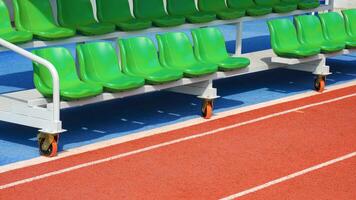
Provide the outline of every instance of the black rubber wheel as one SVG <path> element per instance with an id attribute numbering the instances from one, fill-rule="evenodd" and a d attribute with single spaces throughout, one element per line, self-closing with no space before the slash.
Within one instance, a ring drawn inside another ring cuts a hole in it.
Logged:
<path id="1" fill-rule="evenodd" d="M 319 77 L 321 78 L 316 78 L 314 82 L 314 89 L 318 92 L 323 92 L 325 88 L 325 83 L 326 85 L 325 80 L 326 80 L 325 77 Z"/>
<path id="2" fill-rule="evenodd" d="M 46 139 L 45 138 L 41 138 L 39 141 L 39 150 L 41 155 L 48 157 L 53 157 L 57 155 L 58 149 L 57 141 L 55 140 L 53 140 L 48 149 L 43 149 L 43 143 L 44 143 Z"/>
<path id="3" fill-rule="evenodd" d="M 213 109 L 214 105 L 213 104 L 213 100 L 204 100 L 202 107 L 202 117 L 204 117 L 206 119 L 210 119 L 212 117 L 213 113 Z"/>

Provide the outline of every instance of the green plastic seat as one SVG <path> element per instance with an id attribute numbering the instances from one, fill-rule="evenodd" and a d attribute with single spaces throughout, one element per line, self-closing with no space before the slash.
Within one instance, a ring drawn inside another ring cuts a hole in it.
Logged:
<path id="1" fill-rule="evenodd" d="M 301 15 L 303 16 L 299 16 L 295 17 L 295 23 L 297 30 L 299 40 L 303 45 L 312 47 L 316 47 L 321 48 L 321 52 L 324 53 L 330 53 L 340 51 L 344 49 L 346 45 L 342 42 L 335 42 L 326 40 L 323 34 L 322 27 L 320 21 L 317 16 L 311 15 Z"/>
<path id="2" fill-rule="evenodd" d="M 97 15 L 100 22 L 111 23 L 116 25 L 119 30 L 126 31 L 133 31 L 140 30 L 148 28 L 152 26 L 152 22 L 148 20 L 134 18 L 131 13 L 129 4 L 128 0 L 96 0 L 97 10 Z"/>
<path id="3" fill-rule="evenodd" d="M 154 26 L 163 27 L 169 27 L 181 25 L 185 23 L 185 18 L 180 16 L 178 16 L 168 15 L 165 11 L 163 0 L 149 0 L 151 1 L 143 0 L 135 0 L 133 1 L 134 7 L 134 13 L 136 18 L 141 19 L 148 20 L 152 21 Z"/>
<path id="4" fill-rule="evenodd" d="M 77 74 L 75 63 L 74 59 L 70 52 L 66 49 L 61 47 L 55 47 L 53 48 L 49 48 L 34 50 L 33 53 L 47 60 L 53 64 L 57 70 L 59 75 L 60 81 L 60 93 L 61 99 L 66 100 L 76 100 L 91 97 L 98 95 L 102 93 L 103 89 L 100 85 L 92 83 L 86 83 L 80 80 Z M 43 66 L 37 63 L 33 63 L 34 71 L 34 83 L 36 88 L 43 96 L 48 97 L 52 97 L 52 78 L 48 70 Z"/>
<path id="5" fill-rule="evenodd" d="M 282 2 L 279 0 L 255 0 L 256 4 L 260 6 L 264 6 L 271 7 L 273 8 L 273 12 L 278 13 L 284 13 L 293 11 L 297 9 L 298 7 L 299 6 L 295 3 L 292 3 Z"/>
<path id="6" fill-rule="evenodd" d="M 342 11 L 344 18 L 346 26 L 346 31 L 349 37 L 355 39 L 356 37 L 356 9 L 347 9 L 349 10 L 344 10 Z"/>
<path id="7" fill-rule="evenodd" d="M 13 0 L 14 11 L 15 17 L 15 24 L 18 30 L 23 31 L 31 32 L 36 38 L 43 40 L 52 40 L 66 38 L 71 37 L 75 35 L 75 31 L 74 30 L 58 26 L 55 21 L 53 16 L 51 4 L 50 4 L 49 0 Z"/>
<path id="8" fill-rule="evenodd" d="M 218 19 L 227 20 L 236 19 L 245 16 L 245 12 L 246 13 L 244 9 L 236 9 L 228 8 L 225 4 L 225 0 L 199 0 L 198 4 L 199 8 L 199 10 L 207 12 L 212 12 L 216 13 Z"/>
<path id="9" fill-rule="evenodd" d="M 301 58 L 313 56 L 319 54 L 321 50 L 319 47 L 316 47 L 304 45 L 298 41 L 297 31 L 291 20 L 287 19 L 277 19 L 268 21 L 268 26 L 270 31 L 271 37 L 271 44 L 274 51 L 277 55 L 281 57 L 294 58 Z"/>
<path id="10" fill-rule="evenodd" d="M 246 10 L 246 14 L 250 16 L 260 16 L 272 13 L 272 7 L 264 6 L 257 6 L 255 2 L 252 0 L 227 0 L 227 3 L 230 8 L 237 9 L 241 9 Z"/>
<path id="11" fill-rule="evenodd" d="M 326 13 L 318 14 L 322 25 L 325 38 L 330 41 L 337 43 L 341 43 L 342 42 L 346 44 L 346 48 L 356 48 L 356 37 L 351 37 L 351 36 L 347 34 L 346 29 L 345 21 L 343 19 L 341 15 L 336 12 L 330 12 Z"/>
<path id="12" fill-rule="evenodd" d="M 320 5 L 320 1 L 318 0 L 282 0 L 282 2 L 293 4 L 297 4 L 298 5 L 298 9 L 303 10 L 313 9 L 319 7 Z"/>
<path id="13" fill-rule="evenodd" d="M 74 29 L 78 32 L 84 35 L 97 35 L 106 34 L 112 32 L 114 32 L 116 28 L 114 24 L 106 23 L 100 23 L 95 20 L 93 12 L 93 8 L 90 0 L 57 0 L 57 4 L 58 20 L 62 26 Z"/>
<path id="14" fill-rule="evenodd" d="M 204 23 L 212 21 L 216 19 L 216 15 L 212 12 L 208 12 L 198 11 L 195 5 L 195 4 L 194 0 L 167 0 L 167 9 L 169 14 L 176 16 L 181 16 L 185 17 L 187 22 L 192 23 Z"/>
<path id="15" fill-rule="evenodd" d="M 196 58 L 201 62 L 206 63 L 213 63 L 218 65 L 220 71 L 228 71 L 241 69 L 246 67 L 250 64 L 250 60 L 246 58 L 240 57 L 230 57 L 227 52 L 226 47 L 225 40 L 223 35 L 219 29 L 215 28 L 201 28 L 199 29 L 192 30 L 192 34 L 194 43 L 194 50 Z"/>
<path id="16" fill-rule="evenodd" d="M 97 42 L 93 43 L 90 43 L 78 45 L 76 48 L 80 71 L 80 78 L 85 82 L 98 84 L 104 87 L 104 90 L 110 92 L 119 92 L 134 89 L 141 87 L 145 84 L 145 80 L 143 78 L 126 75 L 121 72 L 121 68 L 119 65 L 118 58 L 116 54 L 116 51 L 110 43 L 106 42 Z"/>
<path id="17" fill-rule="evenodd" d="M 21 43 L 26 42 L 32 40 L 33 35 L 29 32 L 23 31 L 17 31 L 12 27 L 11 22 L 11 21 L 7 7 L 3 0 L 0 0 L 0 38 L 12 43 Z"/>
<path id="18" fill-rule="evenodd" d="M 178 70 L 184 72 L 184 76 L 189 77 L 194 77 L 206 75 L 214 73 L 218 70 L 218 66 L 215 64 L 207 63 L 203 63 L 197 60 L 194 54 L 193 48 L 191 43 L 188 37 L 185 33 L 177 32 L 171 32 L 173 33 L 168 33 L 160 35 L 156 35 L 158 43 L 159 49 L 159 55 L 160 61 L 163 66 L 167 68 Z"/>
<path id="19" fill-rule="evenodd" d="M 123 39 L 119 40 L 119 44 L 120 50 L 121 60 L 124 73 L 133 76 L 137 76 L 146 79 L 146 83 L 154 85 L 157 84 L 161 84 L 181 79 L 183 77 L 183 73 L 181 71 L 165 68 L 160 64 L 156 49 L 153 42 L 149 38 L 143 37 L 133 37 L 135 38 Z"/>

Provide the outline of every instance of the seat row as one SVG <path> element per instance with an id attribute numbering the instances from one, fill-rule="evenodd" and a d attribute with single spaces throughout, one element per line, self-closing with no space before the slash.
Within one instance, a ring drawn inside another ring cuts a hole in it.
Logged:
<path id="1" fill-rule="evenodd" d="M 77 45 L 76 49 L 79 72 L 78 75 L 74 58 L 66 48 L 59 47 L 45 48 L 32 51 L 37 55 L 47 60 L 53 64 L 59 73 L 60 83 L 60 95 L 63 100 L 74 100 L 96 96 L 103 92 L 120 92 L 135 89 L 141 87 L 145 84 L 155 85 L 175 81 L 185 77 L 192 78 L 212 74 L 218 71 L 227 71 L 236 70 L 247 67 L 250 63 L 249 59 L 241 57 L 230 57 L 227 52 L 224 37 L 218 28 L 203 28 L 192 30 L 192 35 L 194 43 L 194 49 L 188 36 L 184 33 L 176 32 L 161 34 L 156 36 L 159 48 L 159 56 L 152 40 L 145 37 L 137 37 L 126 39 L 119 39 L 118 43 L 120 50 L 120 63 L 115 49 L 110 42 L 96 42 Z M 52 78 L 48 70 L 43 66 L 37 63 L 33 63 L 34 69 L 34 83 L 38 91 L 46 97 L 52 97 Z"/>
<path id="2" fill-rule="evenodd" d="M 346 48 L 349 49 L 356 48 L 356 9 L 342 10 L 343 18 L 338 12 L 331 12 L 319 14 L 319 16 L 309 15 L 298 16 L 294 17 L 294 23 L 288 19 L 276 19 L 268 22 L 269 28 L 271 35 L 271 43 L 274 51 L 279 57 L 296 58 L 300 58 L 312 56 L 322 53 L 331 53 L 340 51 Z"/>
<path id="3" fill-rule="evenodd" d="M 130 9 L 129 0 L 96 0 L 97 14 L 98 22 L 94 16 L 91 0 L 57 0 L 58 25 L 56 22 L 53 15 L 51 4 L 49 0 L 13 0 L 16 29 L 12 27 L 7 7 L 4 2 L 0 0 L 0 37 L 11 42 L 16 43 L 26 42 L 31 40 L 33 36 L 42 40 L 50 40 L 71 37 L 78 33 L 84 35 L 98 35 L 113 32 L 117 29 L 123 31 L 135 31 L 145 29 L 152 26 L 163 27 L 169 27 L 176 26 L 186 23 L 203 23 L 212 21 L 216 19 L 227 20 L 239 18 L 246 15 L 253 16 L 261 16 L 272 12 L 281 13 L 290 12 L 297 9 L 310 9 L 318 7 L 320 5 L 318 0 L 227 0 L 227 4 L 222 0 L 198 0 L 199 11 L 196 7 L 195 0 L 167 0 L 167 5 L 166 9 L 163 0 L 133 0 L 133 16 Z"/>

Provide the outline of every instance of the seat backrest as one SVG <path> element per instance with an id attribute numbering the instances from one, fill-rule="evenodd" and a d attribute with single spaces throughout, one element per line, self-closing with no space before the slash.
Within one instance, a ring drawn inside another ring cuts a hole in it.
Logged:
<path id="1" fill-rule="evenodd" d="M 323 31 L 325 38 L 329 40 L 341 42 L 345 42 L 348 36 L 347 36 L 346 32 L 345 23 L 341 15 L 336 12 L 330 12 L 326 13 L 323 13 L 319 14 L 319 17 L 322 25 Z"/>
<path id="2" fill-rule="evenodd" d="M 227 8 L 225 2 L 225 0 L 199 0 L 198 5 L 200 10 L 205 11 L 215 11 L 222 10 Z"/>
<path id="3" fill-rule="evenodd" d="M 184 16 L 192 14 L 198 11 L 195 5 L 195 4 L 194 0 L 167 0 L 167 9 L 169 14 L 180 16 Z"/>
<path id="4" fill-rule="evenodd" d="M 281 2 L 279 1 L 281 0 L 255 0 L 255 2 L 257 5 L 266 6 L 273 6 Z"/>
<path id="5" fill-rule="evenodd" d="M 4 0 L 0 0 L 0 33 L 2 33 L 10 31 L 13 29 L 11 25 L 11 23 L 8 9 L 6 5 L 3 1 Z"/>
<path id="6" fill-rule="evenodd" d="M 161 67 L 158 57 L 156 49 L 153 42 L 149 38 L 145 37 L 133 37 L 135 38 L 121 39 L 119 41 L 120 52 L 123 71 L 126 73 L 131 73 L 154 72 Z"/>
<path id="7" fill-rule="evenodd" d="M 65 87 L 70 85 L 74 82 L 80 81 L 79 80 L 76 69 L 75 61 L 68 49 L 61 47 L 53 47 L 49 48 L 46 48 L 32 51 L 37 55 L 47 60 L 54 65 L 58 72 L 60 80 L 60 86 Z M 43 66 L 37 63 L 34 63 L 34 76 L 35 85 L 40 85 L 45 84 L 48 88 L 52 88 L 52 78 L 50 72 Z"/>
<path id="8" fill-rule="evenodd" d="M 15 17 L 15 24 L 18 29 L 21 30 L 37 31 L 46 30 L 53 28 L 57 26 L 54 19 L 51 5 L 49 0 L 13 0 L 14 9 Z"/>
<path id="9" fill-rule="evenodd" d="M 229 7 L 237 9 L 246 9 L 256 6 L 255 2 L 252 0 L 227 0 L 227 3 Z"/>
<path id="10" fill-rule="evenodd" d="M 79 64 L 80 71 L 80 75 L 81 79 L 86 81 L 91 80 L 96 81 L 107 80 L 111 80 L 121 73 L 121 72 L 116 51 L 112 44 L 108 42 L 92 42 L 94 43 L 89 43 L 78 45 L 76 49 L 77 51 L 77 57 Z"/>
<path id="11" fill-rule="evenodd" d="M 92 23 L 96 23 L 96 21 L 94 17 L 93 8 L 90 0 L 57 0 L 57 4 L 58 20 L 61 25 L 67 27 L 71 28 L 75 28 L 78 26 L 83 25 L 87 25 Z"/>
<path id="12" fill-rule="evenodd" d="M 167 15 L 165 11 L 163 0 L 133 0 L 134 9 L 134 13 L 137 18 L 152 19 L 160 17 Z"/>
<path id="13" fill-rule="evenodd" d="M 207 61 L 215 63 L 219 62 L 225 59 L 229 56 L 226 49 L 226 46 L 224 37 L 221 31 L 217 28 L 202 28 L 198 29 L 192 30 L 192 35 L 194 43 L 194 51 L 197 58 L 202 61 Z"/>
<path id="14" fill-rule="evenodd" d="M 128 0 L 96 0 L 97 10 L 97 16 L 99 21 L 104 22 L 108 22 L 113 23 L 118 22 L 127 21 L 133 18 L 130 11 L 130 8 Z"/>
<path id="15" fill-rule="evenodd" d="M 346 30 L 349 35 L 353 37 L 356 37 L 356 9 L 347 9 L 349 10 L 344 10 L 342 11 L 344 18 L 346 26 Z"/>
<path id="16" fill-rule="evenodd" d="M 314 46 L 319 47 L 325 42 L 325 39 L 323 34 L 322 27 L 320 21 L 317 16 L 313 15 L 300 15 L 302 16 L 297 16 L 293 19 L 295 19 L 295 24 L 297 29 L 298 37 L 299 41 L 303 44 L 309 44 Z"/>
<path id="17" fill-rule="evenodd" d="M 197 61 L 195 57 L 192 45 L 188 37 L 185 33 L 179 32 L 170 32 L 172 33 L 167 33 L 160 35 L 156 35 L 158 43 L 159 49 L 159 57 L 162 64 L 164 66 L 181 67 L 194 65 Z"/>
<path id="18" fill-rule="evenodd" d="M 300 44 L 298 40 L 297 35 L 296 29 L 291 20 L 287 19 L 274 19 L 276 20 L 272 20 L 268 21 L 268 25 L 271 36 L 271 44 L 274 51 L 278 54 L 278 52 L 282 51 L 295 49 L 300 47 Z"/>

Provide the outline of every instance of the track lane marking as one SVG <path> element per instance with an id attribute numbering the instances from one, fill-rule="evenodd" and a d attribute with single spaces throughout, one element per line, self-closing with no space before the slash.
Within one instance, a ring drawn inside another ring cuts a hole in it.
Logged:
<path id="1" fill-rule="evenodd" d="M 243 126 L 262 121 L 272 118 L 284 115 L 301 110 L 322 105 L 331 103 L 354 97 L 356 96 L 356 93 L 347 95 L 327 100 L 320 102 L 307 105 L 275 113 L 251 120 L 228 126 L 209 131 L 194 135 L 174 140 L 154 145 L 132 151 L 120 154 L 106 158 L 77 165 L 59 170 L 32 177 L 6 184 L 0 186 L 0 190 L 10 188 L 27 183 L 65 173 L 79 169 L 88 167 L 115 160 L 137 154 L 150 151 L 182 142 L 191 140 L 202 137 L 211 135 L 227 130 Z"/>
<path id="2" fill-rule="evenodd" d="M 231 200 L 236 199 L 240 197 L 245 196 L 249 194 L 257 192 L 264 189 L 272 186 L 289 180 L 309 173 L 320 169 L 345 160 L 352 158 L 356 156 L 356 152 L 351 152 L 353 153 L 347 154 L 345 155 L 329 161 L 316 165 L 311 167 L 280 178 L 271 181 L 263 184 L 243 191 L 220 199 L 221 200 Z"/>
<path id="3" fill-rule="evenodd" d="M 87 152 L 101 149 L 109 147 L 115 145 L 136 140 L 156 135 L 163 134 L 167 132 L 176 130 L 187 127 L 204 123 L 208 121 L 220 119 L 226 117 L 243 113 L 258 109 L 283 103 L 286 103 L 297 100 L 318 95 L 320 94 L 314 91 L 309 91 L 304 93 L 286 97 L 279 99 L 273 100 L 231 110 L 220 112 L 215 115 L 213 119 L 207 120 L 200 117 L 170 125 L 165 126 L 131 134 L 117 138 L 112 139 L 99 142 L 78 147 L 60 152 L 59 155 L 53 158 L 42 157 L 38 157 L 28 160 L 21 161 L 5 165 L 0 167 L 0 174 L 31 166 L 49 162 L 75 155 Z M 352 81 L 346 83 L 335 85 L 328 87 L 326 91 L 323 92 L 323 94 L 332 92 L 336 90 L 342 89 L 347 87 L 351 87 L 356 85 L 356 81 Z"/>

